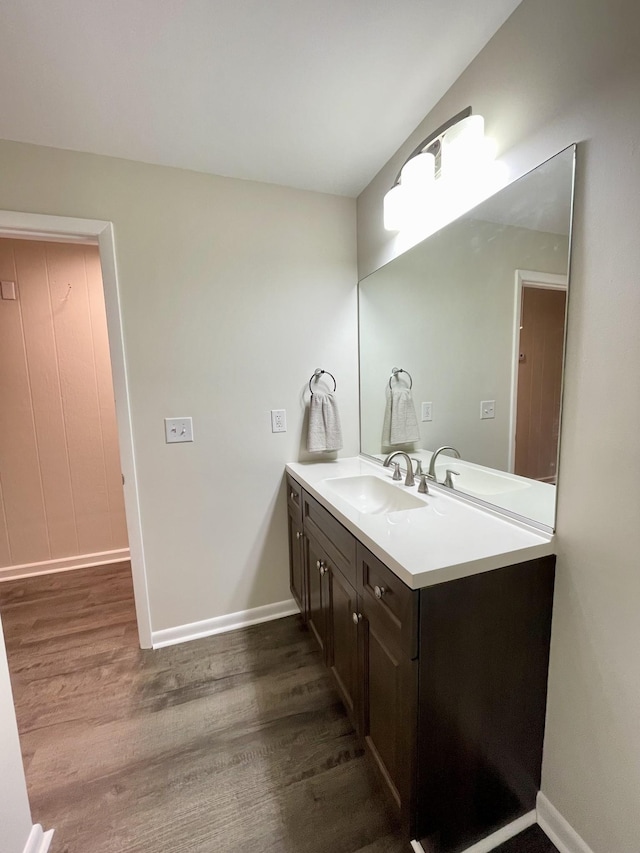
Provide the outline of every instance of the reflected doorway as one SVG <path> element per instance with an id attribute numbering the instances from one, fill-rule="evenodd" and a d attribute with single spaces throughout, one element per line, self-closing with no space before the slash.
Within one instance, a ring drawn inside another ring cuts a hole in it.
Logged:
<path id="1" fill-rule="evenodd" d="M 551 484 L 556 484 L 562 386 L 562 373 L 567 293 L 565 276 L 534 274 L 526 278 L 520 278 L 518 292 L 519 310 L 517 315 L 519 319 L 516 374 L 514 447 L 513 470 L 516 474 Z"/>

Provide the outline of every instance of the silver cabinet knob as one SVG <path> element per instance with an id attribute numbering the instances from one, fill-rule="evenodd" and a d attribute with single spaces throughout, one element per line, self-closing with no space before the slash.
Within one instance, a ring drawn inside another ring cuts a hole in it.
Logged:
<path id="1" fill-rule="evenodd" d="M 323 576 L 327 573 L 328 569 L 326 566 L 322 564 L 320 568 L 320 575 Z"/>
<path id="2" fill-rule="evenodd" d="M 362 615 L 361 613 L 353 612 L 352 615 L 352 619 L 355 625 L 358 625 L 362 620 Z"/>
<path id="3" fill-rule="evenodd" d="M 377 585 L 374 588 L 374 593 L 376 598 L 378 599 L 382 599 L 386 591 L 384 587 L 381 587 Z"/>
<path id="4" fill-rule="evenodd" d="M 303 534 L 299 531 L 297 531 L 296 534 L 296 539 L 299 540 L 301 539 L 302 535 Z"/>
<path id="5" fill-rule="evenodd" d="M 317 561 L 316 562 L 316 567 L 319 571 L 321 567 L 321 561 L 319 560 Z"/>

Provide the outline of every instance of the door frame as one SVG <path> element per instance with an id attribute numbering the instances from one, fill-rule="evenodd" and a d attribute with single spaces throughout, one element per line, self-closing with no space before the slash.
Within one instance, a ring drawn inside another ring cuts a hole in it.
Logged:
<path id="1" fill-rule="evenodd" d="M 515 278 L 514 310 L 513 319 L 511 390 L 509 436 L 509 451 L 508 472 L 515 473 L 517 405 L 519 353 L 521 312 L 522 308 L 522 294 L 524 286 L 548 289 L 568 291 L 568 275 L 555 274 L 521 269 L 515 269 Z"/>
<path id="2" fill-rule="evenodd" d="M 138 632 L 141 648 L 152 648 L 152 638 L 148 588 L 140 508 L 125 352 L 122 329 L 122 321 L 113 224 L 108 221 L 26 213 L 0 210 L 0 237 L 51 240 L 56 239 L 62 242 L 90 242 L 98 245 L 102 273 L 120 452 L 124 496 Z"/>

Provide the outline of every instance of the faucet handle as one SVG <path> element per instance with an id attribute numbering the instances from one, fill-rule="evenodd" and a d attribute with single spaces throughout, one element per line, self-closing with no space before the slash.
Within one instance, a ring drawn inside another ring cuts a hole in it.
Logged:
<path id="1" fill-rule="evenodd" d="M 415 473 L 414 471 L 415 476 L 419 477 L 422 476 L 423 472 L 422 467 L 422 460 L 417 458 L 411 457 L 412 462 L 416 462 Z"/>
<path id="2" fill-rule="evenodd" d="M 394 462 L 393 465 L 393 471 L 392 480 L 396 481 L 400 481 L 402 479 L 400 470 L 400 466 L 398 462 Z"/>
<path id="3" fill-rule="evenodd" d="M 423 472 L 419 473 L 420 481 L 418 487 L 418 492 L 422 494 L 429 494 L 429 491 L 427 481 L 427 477 L 428 475 Z"/>
<path id="4" fill-rule="evenodd" d="M 459 476 L 460 472 L 450 469 L 446 469 L 446 475 L 443 484 L 445 486 L 453 489 L 454 485 L 453 476 Z"/>

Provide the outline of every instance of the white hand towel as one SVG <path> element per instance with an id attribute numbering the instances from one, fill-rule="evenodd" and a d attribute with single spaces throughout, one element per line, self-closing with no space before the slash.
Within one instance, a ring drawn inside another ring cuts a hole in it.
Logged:
<path id="1" fill-rule="evenodd" d="M 411 391 L 407 388 L 396 388 L 387 392 L 383 428 L 382 442 L 384 446 L 391 446 L 418 441 L 420 437 L 418 423 Z"/>
<path id="2" fill-rule="evenodd" d="M 336 400 L 333 394 L 315 391 L 311 397 L 309 407 L 309 414 L 307 448 L 310 452 L 318 452 L 340 450 L 343 445 L 339 413 Z"/>

